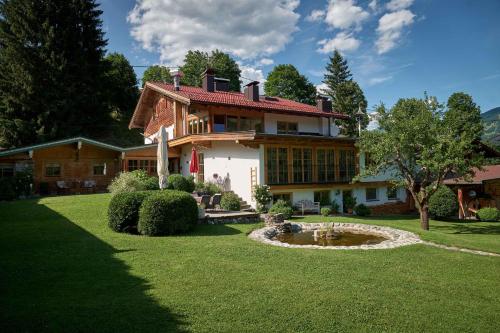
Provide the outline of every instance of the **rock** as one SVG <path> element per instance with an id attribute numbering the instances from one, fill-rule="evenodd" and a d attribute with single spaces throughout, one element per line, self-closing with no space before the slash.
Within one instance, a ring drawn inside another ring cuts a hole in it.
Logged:
<path id="1" fill-rule="evenodd" d="M 276 224 L 283 224 L 284 222 L 284 218 L 283 214 L 279 213 L 275 214 L 265 214 L 264 217 L 265 224 L 269 226 L 272 226 Z"/>

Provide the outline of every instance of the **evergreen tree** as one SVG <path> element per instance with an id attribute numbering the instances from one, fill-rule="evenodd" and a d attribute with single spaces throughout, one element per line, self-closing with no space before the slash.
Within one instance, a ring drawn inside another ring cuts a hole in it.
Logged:
<path id="1" fill-rule="evenodd" d="M 367 107 L 367 103 L 363 91 L 353 79 L 346 60 L 342 56 L 336 49 L 333 56 L 329 57 L 329 62 L 326 67 L 326 73 L 323 82 L 327 87 L 323 92 L 331 98 L 334 111 L 343 113 L 349 115 L 351 119 L 345 120 L 337 120 L 337 124 L 343 128 L 342 133 L 349 136 L 358 136 L 358 112 L 360 108 L 364 115 L 361 120 L 361 124 L 363 129 L 368 125 L 369 121 L 366 111 Z"/>
<path id="2" fill-rule="evenodd" d="M 274 67 L 272 71 L 268 75 L 265 83 L 264 90 L 265 94 L 269 96 L 275 96 L 293 100 L 299 102 L 313 105 L 315 104 L 316 90 L 315 86 L 303 75 L 302 76 L 292 64 L 282 64 Z"/>
<path id="3" fill-rule="evenodd" d="M 169 68 L 162 66 L 158 65 L 155 65 L 148 67 L 145 71 L 143 75 L 142 81 L 142 85 L 143 87 L 145 83 L 149 81 L 154 82 L 173 83 L 173 79 L 170 72 Z"/>
<path id="4" fill-rule="evenodd" d="M 94 0 L 79 0 L 69 1 L 63 0 L 41 1 L 5 0 L 0 2 L 0 145 L 7 147 L 25 145 L 52 139 L 80 135 L 95 137 L 103 133 L 109 121 L 109 104 L 106 99 L 105 81 L 106 64 L 103 58 L 107 42 L 104 38 L 101 28 L 100 11 Z"/>
<path id="5" fill-rule="evenodd" d="M 216 76 L 230 80 L 229 87 L 230 91 L 241 91 L 241 86 L 240 77 L 241 71 L 237 63 L 227 54 L 219 50 L 215 50 L 209 53 L 197 50 L 193 51 L 189 50 L 185 57 L 184 63 L 181 69 L 184 75 L 181 79 L 181 83 L 185 85 L 202 87 L 202 79 L 201 77 L 204 71 L 209 67 L 214 69 Z"/>

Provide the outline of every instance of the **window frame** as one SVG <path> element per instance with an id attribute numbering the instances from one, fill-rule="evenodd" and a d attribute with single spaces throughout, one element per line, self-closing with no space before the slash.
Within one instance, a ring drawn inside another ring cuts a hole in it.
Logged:
<path id="1" fill-rule="evenodd" d="M 298 128 L 298 122 L 278 121 L 277 122 L 276 128 L 277 134 L 297 134 L 299 133 Z M 293 130 L 290 129 L 292 126 L 296 128 Z M 284 127 L 284 129 L 280 129 L 280 127 Z"/>
<path id="2" fill-rule="evenodd" d="M 92 175 L 95 176 L 106 176 L 107 172 L 107 163 L 105 162 L 101 162 L 103 163 L 93 163 L 92 170 Z M 99 167 L 102 166 L 102 173 L 96 173 L 96 167 Z"/>
<path id="3" fill-rule="evenodd" d="M 399 200 L 398 193 L 398 187 L 393 186 L 391 187 L 387 187 L 386 192 L 387 190 L 387 200 L 391 201 L 395 201 Z M 394 196 L 392 198 L 389 194 L 393 192 L 394 194 Z"/>
<path id="4" fill-rule="evenodd" d="M 44 164 L 44 176 L 47 177 L 61 177 L 62 173 L 62 164 L 58 162 L 49 162 Z M 49 174 L 48 172 L 49 168 L 58 168 L 58 170 L 59 170 L 57 174 Z"/>
<path id="5" fill-rule="evenodd" d="M 379 201 L 378 188 L 374 187 L 367 187 L 369 188 L 365 188 L 365 201 L 370 202 L 375 201 Z M 370 190 L 374 190 L 375 196 L 375 198 L 369 198 L 369 192 Z"/>

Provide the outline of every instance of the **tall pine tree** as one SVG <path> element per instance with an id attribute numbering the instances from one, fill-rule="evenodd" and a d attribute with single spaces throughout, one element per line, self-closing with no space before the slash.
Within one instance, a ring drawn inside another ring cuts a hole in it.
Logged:
<path id="1" fill-rule="evenodd" d="M 100 11 L 94 0 L 58 0 L 44 1 L 4 0 L 0 3 L 0 146 L 11 147 L 46 141 L 52 139 L 81 135 L 96 137 L 102 135 L 109 124 L 109 103 L 105 88 L 107 66 L 103 58 L 107 42 L 104 38 L 101 28 Z"/>
<path id="2" fill-rule="evenodd" d="M 367 126 L 369 121 L 366 112 L 367 106 L 367 102 L 362 90 L 353 78 L 348 66 L 347 62 L 337 50 L 335 50 L 333 56 L 329 57 L 329 62 L 326 67 L 326 71 L 323 82 L 327 85 L 323 92 L 331 98 L 333 108 L 336 112 L 340 112 L 349 115 L 351 119 L 345 120 L 337 120 L 337 122 L 342 128 L 342 133 L 351 136 L 358 136 L 358 117 L 357 113 L 360 108 L 364 114 L 361 120 L 361 124 L 363 129 Z"/>

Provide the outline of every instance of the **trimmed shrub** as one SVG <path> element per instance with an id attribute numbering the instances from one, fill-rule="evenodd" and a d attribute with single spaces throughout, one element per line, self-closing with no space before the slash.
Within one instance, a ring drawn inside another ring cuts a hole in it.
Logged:
<path id="1" fill-rule="evenodd" d="M 146 197 L 143 202 L 139 211 L 138 231 L 142 234 L 149 236 L 171 235 L 188 231 L 193 226 L 197 223 L 198 213 L 198 207 L 195 199 L 189 194 L 185 192 L 173 190 L 163 190 Z"/>
<path id="2" fill-rule="evenodd" d="M 186 177 L 187 183 L 189 184 L 187 190 L 188 193 L 193 193 L 195 189 L 195 177 L 192 175 L 190 175 Z"/>
<path id="3" fill-rule="evenodd" d="M 490 207 L 486 207 L 478 210 L 477 214 L 478 218 L 482 221 L 499 221 L 500 219 L 500 211 L 496 208 Z"/>
<path id="4" fill-rule="evenodd" d="M 290 219 L 293 214 L 293 209 L 289 204 L 289 203 L 285 201 L 280 199 L 281 200 L 278 200 L 273 204 L 269 210 L 270 215 L 271 214 L 276 214 L 280 213 L 284 215 L 284 219 Z"/>
<path id="5" fill-rule="evenodd" d="M 108 226 L 113 230 L 117 232 L 129 232 L 137 229 L 138 220 L 140 207 L 145 198 L 156 192 L 153 191 L 140 191 L 138 192 L 125 192 L 117 194 L 112 197 L 108 207 Z"/>
<path id="6" fill-rule="evenodd" d="M 371 212 L 370 208 L 363 204 L 359 204 L 354 207 L 354 212 L 359 216 L 367 216 L 371 214 Z"/>
<path id="7" fill-rule="evenodd" d="M 429 199 L 429 213 L 435 218 L 444 218 L 452 216 L 456 214 L 458 210 L 458 206 L 457 197 L 451 189 L 446 186 L 440 186 L 436 191 Z"/>
<path id="8" fill-rule="evenodd" d="M 0 178 L 0 200 L 12 200 L 16 199 L 17 195 L 16 194 L 15 183 L 14 178 Z"/>
<path id="9" fill-rule="evenodd" d="M 272 194 L 271 194 L 269 186 L 265 185 L 255 185 L 253 190 L 254 192 L 254 196 L 256 201 L 257 211 L 260 212 L 265 212 L 267 209 L 268 204 L 271 202 L 272 198 Z"/>
<path id="10" fill-rule="evenodd" d="M 346 195 L 343 199 L 343 204 L 346 210 L 350 209 L 354 209 L 354 208 L 356 205 L 356 198 L 353 197 L 349 195 Z"/>
<path id="11" fill-rule="evenodd" d="M 182 191 L 190 193 L 194 190 L 195 185 L 194 184 L 194 180 L 192 183 L 185 177 L 180 174 L 173 174 L 169 176 L 168 175 L 167 184 L 168 182 L 167 189 Z"/>
<path id="12" fill-rule="evenodd" d="M 123 172 L 118 175 L 112 182 L 107 189 L 114 195 L 119 193 L 130 192 L 159 189 L 157 177 L 150 177 L 145 170 L 136 170 L 129 172 Z"/>
<path id="13" fill-rule="evenodd" d="M 239 197 L 235 194 L 231 192 L 226 192 L 222 194 L 220 205 L 222 209 L 230 211 L 239 211 L 240 209 L 240 201 Z"/>
<path id="14" fill-rule="evenodd" d="M 332 213 L 332 209 L 328 207 L 324 207 L 322 208 L 321 209 L 321 215 L 325 216 L 325 217 L 330 215 Z"/>
<path id="15" fill-rule="evenodd" d="M 197 182 L 195 185 L 195 189 L 198 194 L 201 195 L 209 195 L 211 196 L 217 193 L 221 193 L 221 190 L 217 184 L 209 182 Z"/>

